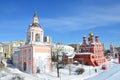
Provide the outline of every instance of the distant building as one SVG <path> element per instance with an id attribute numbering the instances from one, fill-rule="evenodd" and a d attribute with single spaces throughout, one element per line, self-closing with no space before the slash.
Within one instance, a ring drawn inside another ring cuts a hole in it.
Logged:
<path id="1" fill-rule="evenodd" d="M 47 43 L 51 44 L 51 40 L 52 41 L 50 36 L 45 36 L 44 38 L 44 42 Z"/>
<path id="2" fill-rule="evenodd" d="M 11 42 L 2 42 L 3 44 L 3 49 L 4 57 L 9 58 L 11 57 L 12 51 L 12 46 Z"/>
<path id="3" fill-rule="evenodd" d="M 68 45 L 62 44 L 52 44 L 52 52 L 57 52 L 57 50 L 60 50 L 60 52 L 66 52 L 73 53 L 74 52 L 74 48 Z"/>
<path id="4" fill-rule="evenodd" d="M 19 50 L 19 47 L 24 43 L 26 42 L 22 40 L 21 41 L 17 41 L 9 42 L 1 42 L 0 44 L 0 48 L 1 46 L 0 51 L 2 52 L 3 56 L 7 58 L 11 58 L 12 53 L 15 53 L 13 52 Z"/>
<path id="5" fill-rule="evenodd" d="M 21 70 L 28 73 L 34 73 L 41 72 L 39 73 L 50 72 L 52 69 L 51 54 L 51 47 L 50 43 L 44 43 L 44 32 L 39 23 L 38 18 L 36 13 L 34 13 L 33 20 L 32 24 L 29 27 L 27 31 L 27 39 L 24 45 L 23 45 L 18 49 L 20 49 L 19 52 L 15 52 L 15 54 L 13 56 L 14 65 L 15 65 Z M 19 59 L 16 58 L 19 57 Z M 16 61 L 17 60 L 19 61 Z"/>
<path id="6" fill-rule="evenodd" d="M 94 40 L 94 36 L 91 32 L 88 36 L 88 43 L 85 36 L 83 38 L 83 42 L 81 46 L 80 47 L 80 51 L 82 52 L 75 54 L 74 59 L 74 61 L 78 61 L 79 63 L 87 65 L 98 66 L 104 63 L 105 61 L 106 63 L 106 57 L 105 59 L 103 49 L 103 45 L 100 41 L 99 43 L 99 37 L 97 36 L 95 36 L 95 42 Z"/>
<path id="7" fill-rule="evenodd" d="M 55 57 L 53 58 L 57 57 L 58 54 L 59 60 L 61 63 L 63 60 L 64 55 L 67 54 L 73 54 L 74 52 L 74 48 L 68 45 L 56 43 L 55 45 L 53 42 L 52 47 L 52 57 Z M 56 61 L 57 61 L 57 60 L 56 59 Z"/>
<path id="8" fill-rule="evenodd" d="M 13 51 L 18 51 L 21 46 L 25 44 L 25 40 L 19 40 L 21 41 L 17 41 L 11 42 L 12 46 L 12 50 L 11 48 L 13 54 L 15 52 Z"/>
<path id="9" fill-rule="evenodd" d="M 21 69 L 20 66 L 21 65 L 20 60 L 20 50 L 16 51 L 12 54 L 12 62 L 14 65 L 16 67 L 20 69 Z"/>
<path id="10" fill-rule="evenodd" d="M 114 58 L 118 58 L 119 56 L 119 48 L 118 47 L 114 47 L 111 43 L 110 45 L 110 56 L 112 56 Z"/>
<path id="11" fill-rule="evenodd" d="M 3 47 L 3 43 L 0 43 L 0 58 L 4 56 L 4 54 L 3 49 L 4 51 Z"/>
<path id="12" fill-rule="evenodd" d="M 80 44 L 69 44 L 70 47 L 71 45 L 74 49 L 74 52 L 79 53 L 80 48 Z"/>
<path id="13" fill-rule="evenodd" d="M 115 47 L 115 48 L 117 51 L 120 58 L 120 45 L 119 47 Z"/>

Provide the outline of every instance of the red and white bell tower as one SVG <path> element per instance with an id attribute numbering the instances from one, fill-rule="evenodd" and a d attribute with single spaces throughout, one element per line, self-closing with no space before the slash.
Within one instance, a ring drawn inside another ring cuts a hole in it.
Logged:
<path id="1" fill-rule="evenodd" d="M 35 12 L 33 16 L 33 18 L 32 25 L 31 23 L 27 31 L 27 36 L 26 43 L 25 45 L 20 47 L 20 58 L 21 56 L 19 64 L 21 70 L 25 72 L 32 73 L 36 73 L 40 71 L 42 73 L 46 72 L 50 72 L 52 69 L 51 53 L 51 45 L 49 44 L 45 44 L 43 41 L 44 36 L 44 32 L 39 23 L 38 18 L 36 12 Z"/>
<path id="2" fill-rule="evenodd" d="M 32 25 L 31 23 L 27 31 L 27 44 L 34 44 L 39 43 L 43 43 L 44 32 L 40 25 L 39 26 L 39 21 L 36 13 L 35 11 L 33 18 L 33 20 Z"/>

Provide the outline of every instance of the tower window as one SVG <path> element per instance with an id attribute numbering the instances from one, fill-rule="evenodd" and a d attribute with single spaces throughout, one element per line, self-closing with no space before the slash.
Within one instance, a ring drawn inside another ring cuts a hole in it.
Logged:
<path id="1" fill-rule="evenodd" d="M 40 35 L 37 33 L 35 36 L 35 40 L 36 42 L 40 42 Z"/>
<path id="2" fill-rule="evenodd" d="M 31 37 L 29 33 L 27 37 L 28 42 L 29 42 Z"/>

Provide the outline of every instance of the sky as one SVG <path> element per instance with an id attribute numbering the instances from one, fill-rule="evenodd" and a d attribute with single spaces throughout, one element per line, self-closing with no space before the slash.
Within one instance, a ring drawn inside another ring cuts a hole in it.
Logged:
<path id="1" fill-rule="evenodd" d="M 52 42 L 61 42 L 66 44 L 77 43 L 81 43 L 82 41 L 82 37 L 85 36 L 86 36 L 86 38 L 91 31 L 94 35 L 98 35 L 100 40 L 100 42 L 104 43 L 105 47 L 105 48 L 109 48 L 110 43 L 112 43 L 116 46 L 120 46 L 120 0 L 0 0 L 0 42 L 5 42 L 22 40 L 26 39 L 26 33 L 29 25 L 32 23 L 34 11 L 36 10 L 39 20 L 39 22 L 41 26 L 44 31 L 44 35 L 47 36 L 51 36 L 52 38 Z"/>

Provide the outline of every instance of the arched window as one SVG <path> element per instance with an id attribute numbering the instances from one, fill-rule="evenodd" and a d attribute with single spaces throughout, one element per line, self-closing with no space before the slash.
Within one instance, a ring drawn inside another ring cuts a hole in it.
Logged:
<path id="1" fill-rule="evenodd" d="M 35 40 L 36 42 L 40 42 L 40 35 L 37 33 L 35 36 Z"/>

